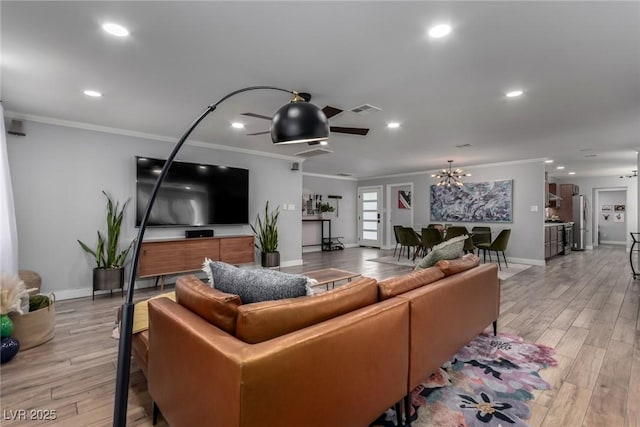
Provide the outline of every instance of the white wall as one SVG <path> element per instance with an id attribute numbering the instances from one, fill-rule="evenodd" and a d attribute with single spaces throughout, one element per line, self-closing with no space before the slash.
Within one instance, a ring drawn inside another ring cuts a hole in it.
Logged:
<path id="1" fill-rule="evenodd" d="M 626 190 L 627 197 L 626 206 L 626 228 L 625 239 L 628 250 L 632 242 L 629 232 L 638 232 L 638 193 L 637 178 L 621 178 L 616 176 L 612 177 L 570 178 L 559 180 L 560 183 L 571 183 L 579 186 L 581 194 L 585 195 L 588 204 L 587 221 L 588 227 L 586 237 L 587 245 L 587 249 L 591 249 L 595 245 L 597 245 L 597 229 L 594 217 L 594 202 L 596 199 L 596 190 Z"/>
<path id="2" fill-rule="evenodd" d="M 330 203 L 336 210 L 330 213 L 325 213 L 326 218 L 331 219 L 332 235 L 342 237 L 341 242 L 347 247 L 357 246 L 356 220 L 357 216 L 357 181 L 352 178 L 334 177 L 326 175 L 303 173 L 302 182 L 303 192 L 308 192 L 315 195 L 321 195 L 324 202 Z M 319 223 L 303 223 L 302 234 L 302 245 L 312 245 L 321 241 Z M 304 252 L 319 251 L 321 246 L 305 247 Z M 328 194 L 342 196 L 342 199 L 327 199 Z"/>
<path id="3" fill-rule="evenodd" d="M 506 256 L 514 262 L 519 262 L 544 265 L 543 229 L 544 221 L 544 163 L 540 161 L 523 161 L 464 168 L 466 172 L 472 173 L 472 177 L 464 179 L 469 182 L 490 181 L 508 179 L 513 179 L 513 223 L 454 223 L 454 225 L 464 225 L 470 230 L 475 225 L 491 225 L 494 239 L 500 230 L 507 228 L 511 229 L 511 235 Z M 436 183 L 435 178 L 431 178 L 431 172 L 418 173 L 367 179 L 358 181 L 358 186 L 384 185 L 383 190 L 386 194 L 386 184 L 413 182 L 413 223 L 416 230 L 428 226 L 430 222 L 430 186 Z M 385 210 L 385 222 L 389 212 Z M 538 210 L 532 213 L 532 207 Z"/>
<path id="4" fill-rule="evenodd" d="M 59 298 L 91 295 L 93 260 L 81 250 L 76 240 L 80 239 L 90 244 L 96 241 L 96 231 L 104 228 L 105 200 L 100 190 L 106 190 L 114 199 L 122 201 L 132 199 L 124 217 L 122 241 L 130 240 L 138 234 L 134 225 L 135 155 L 166 158 L 174 144 L 147 139 L 26 121 L 27 137 L 8 136 L 8 152 L 14 191 L 18 232 L 20 268 L 37 271 L 43 278 L 42 289 L 46 292 L 55 291 Z M 296 210 L 281 210 L 279 227 L 281 260 L 282 265 L 301 264 L 301 217 L 300 206 L 302 182 L 301 172 L 290 170 L 290 159 L 267 157 L 189 145 L 184 145 L 176 160 L 234 166 L 249 169 L 249 217 L 252 222 L 267 200 L 273 205 L 295 204 Z M 184 228 L 149 228 L 144 238 L 184 237 Z M 248 226 L 215 226 L 215 235 L 236 234 L 252 234 Z"/>
<path id="5" fill-rule="evenodd" d="M 627 227 L 626 223 L 628 219 L 626 211 L 626 206 L 627 192 L 618 190 L 613 191 L 603 190 L 596 190 L 596 196 L 595 211 L 596 229 L 599 233 L 599 239 L 601 244 L 626 244 L 626 231 Z M 601 212 L 601 205 L 607 205 L 613 207 L 616 205 L 625 205 L 625 212 L 621 212 L 624 221 L 620 222 L 615 221 L 618 213 L 613 211 Z"/>

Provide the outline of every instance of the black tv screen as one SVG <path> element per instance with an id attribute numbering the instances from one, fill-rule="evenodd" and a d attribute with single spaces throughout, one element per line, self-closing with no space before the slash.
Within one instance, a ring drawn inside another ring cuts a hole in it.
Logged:
<path id="1" fill-rule="evenodd" d="M 221 224 L 248 224 L 248 211 L 249 171 L 245 169 L 216 165 L 173 162 L 160 188 L 148 221 L 148 226 L 199 226 Z M 154 185 L 165 162 L 164 160 L 136 156 L 136 226 L 140 225 Z"/>

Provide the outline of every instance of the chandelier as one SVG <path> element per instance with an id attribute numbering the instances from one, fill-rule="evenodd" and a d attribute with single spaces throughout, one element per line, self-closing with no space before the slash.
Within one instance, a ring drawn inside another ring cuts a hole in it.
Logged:
<path id="1" fill-rule="evenodd" d="M 448 160 L 449 166 L 448 170 L 443 168 L 438 174 L 431 174 L 432 178 L 436 178 L 440 180 L 437 184 L 437 186 L 451 187 L 452 184 L 459 186 L 463 185 L 459 178 L 471 176 L 471 174 L 465 173 L 459 168 L 452 170 L 452 164 L 453 160 Z"/>

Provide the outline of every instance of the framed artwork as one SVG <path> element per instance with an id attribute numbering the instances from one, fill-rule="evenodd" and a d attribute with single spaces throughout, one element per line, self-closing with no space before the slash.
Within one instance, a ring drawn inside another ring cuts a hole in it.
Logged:
<path id="1" fill-rule="evenodd" d="M 432 185 L 430 189 L 430 217 L 431 221 L 472 222 L 484 222 L 507 223 L 513 222 L 513 179 L 472 183 L 465 183 L 461 186 L 444 187 Z"/>
<path id="2" fill-rule="evenodd" d="M 625 205 L 614 205 L 614 212 L 625 212 Z"/>
<path id="3" fill-rule="evenodd" d="M 604 212 L 610 212 L 612 209 L 612 205 L 601 205 L 601 211 Z"/>
<path id="4" fill-rule="evenodd" d="M 624 222 L 625 220 L 624 216 L 626 215 L 623 213 L 619 213 L 619 212 L 613 214 L 613 218 L 614 222 Z"/>
<path id="5" fill-rule="evenodd" d="M 399 190 L 398 193 L 398 208 L 401 209 L 411 209 L 411 191 Z"/>

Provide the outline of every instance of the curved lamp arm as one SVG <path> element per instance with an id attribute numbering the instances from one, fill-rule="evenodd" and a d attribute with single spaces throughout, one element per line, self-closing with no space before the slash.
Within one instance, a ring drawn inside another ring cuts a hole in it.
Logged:
<path id="1" fill-rule="evenodd" d="M 216 109 L 219 104 L 231 97 L 243 92 L 262 89 L 283 91 L 297 96 L 297 92 L 270 86 L 251 86 L 231 92 L 213 104 L 209 105 L 192 123 L 179 140 L 167 159 L 156 181 L 144 212 L 135 244 L 129 276 L 128 286 L 126 299 L 122 306 L 121 328 L 118 355 L 113 424 L 114 427 L 125 426 L 128 398 L 133 322 L 134 305 L 133 300 L 135 278 L 137 274 L 139 255 L 145 231 L 152 207 L 160 187 L 175 157 L 188 137 L 204 118 Z"/>

